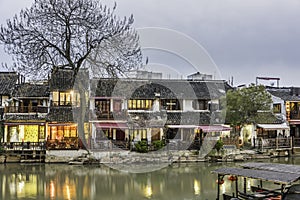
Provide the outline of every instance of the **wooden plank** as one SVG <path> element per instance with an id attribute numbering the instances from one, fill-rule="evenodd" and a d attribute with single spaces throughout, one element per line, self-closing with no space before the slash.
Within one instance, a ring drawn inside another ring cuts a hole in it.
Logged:
<path id="1" fill-rule="evenodd" d="M 295 174 L 299 174 L 300 176 L 300 166 L 298 165 L 285 164 L 271 163 L 252 162 L 251 162 L 242 164 L 239 165 L 245 168 L 256 169 L 257 169 L 273 171 L 278 172 L 283 172 Z"/>
<path id="2" fill-rule="evenodd" d="M 300 179 L 300 174 L 289 173 L 265 170 L 248 169 L 236 168 L 220 168 L 211 172 L 220 175 L 232 175 L 250 178 L 277 183 L 282 184 L 290 184 Z"/>

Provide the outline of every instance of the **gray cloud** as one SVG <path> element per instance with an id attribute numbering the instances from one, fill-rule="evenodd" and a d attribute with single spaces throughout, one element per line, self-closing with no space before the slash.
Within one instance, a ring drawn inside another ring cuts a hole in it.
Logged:
<path id="1" fill-rule="evenodd" d="M 205 48 L 218 66 L 224 79 L 234 76 L 235 84 L 249 83 L 254 82 L 256 76 L 273 76 L 281 78 L 281 84 L 288 85 L 300 86 L 300 79 L 296 76 L 299 72 L 300 55 L 300 27 L 298 23 L 300 19 L 300 1 L 296 0 L 289 0 L 285 1 L 279 0 L 221 0 L 185 0 L 117 0 L 118 7 L 116 12 L 120 16 L 127 16 L 133 13 L 135 18 L 135 22 L 134 26 L 138 28 L 145 27 L 161 27 L 173 29 L 188 35 L 193 38 Z M 20 8 L 26 5 L 30 5 L 33 0 L 0 0 L 0 5 L 1 11 L 0 22 L 4 23 L 6 18 L 12 17 Z M 170 65 L 173 63 L 165 60 L 162 55 L 159 62 L 155 57 L 155 61 Z M 113 6 L 113 1 L 109 0 L 104 0 L 103 3 Z M 0 57 L 3 61 L 6 59 L 0 51 Z M 180 68 L 177 63 L 176 67 Z"/>

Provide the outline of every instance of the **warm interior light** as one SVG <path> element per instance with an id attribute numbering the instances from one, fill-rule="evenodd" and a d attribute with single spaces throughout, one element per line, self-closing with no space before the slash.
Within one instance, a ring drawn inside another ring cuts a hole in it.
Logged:
<path id="1" fill-rule="evenodd" d="M 199 181 L 195 179 L 194 180 L 194 191 L 195 195 L 200 195 L 200 181 Z"/>

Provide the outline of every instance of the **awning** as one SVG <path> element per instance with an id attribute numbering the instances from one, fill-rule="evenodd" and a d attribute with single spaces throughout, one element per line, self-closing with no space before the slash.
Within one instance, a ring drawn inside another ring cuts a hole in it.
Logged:
<path id="1" fill-rule="evenodd" d="M 77 126 L 77 124 L 73 123 L 51 123 L 53 124 L 49 123 L 48 126 Z"/>
<path id="2" fill-rule="evenodd" d="M 249 163 L 239 164 L 243 167 L 246 168 L 250 168 L 260 170 L 265 170 L 281 172 L 287 173 L 291 173 L 300 175 L 300 166 L 298 165 L 284 164 L 278 163 L 267 163 L 255 162 L 251 162 Z"/>
<path id="3" fill-rule="evenodd" d="M 289 126 L 287 124 L 283 123 L 284 124 L 257 124 L 257 126 L 266 130 L 276 130 L 289 129 Z"/>
<path id="4" fill-rule="evenodd" d="M 168 128 L 175 128 L 190 129 L 194 129 L 198 127 L 194 125 L 167 125 Z"/>
<path id="5" fill-rule="evenodd" d="M 4 122 L 3 124 L 8 126 L 12 126 L 25 125 L 45 125 L 45 122 Z"/>
<path id="6" fill-rule="evenodd" d="M 298 120 L 290 120 L 289 123 L 291 125 L 300 125 L 300 121 Z"/>
<path id="7" fill-rule="evenodd" d="M 219 125 L 202 125 L 197 127 L 203 131 L 204 132 L 208 132 L 206 133 L 212 132 L 216 132 L 229 131 L 232 129 L 230 128 L 225 126 Z"/>
<path id="8" fill-rule="evenodd" d="M 203 125 L 199 126 L 193 125 L 167 125 L 168 128 L 173 128 L 190 129 L 200 129 L 204 132 L 213 132 L 230 131 L 231 129 L 231 128 L 220 125 Z"/>
<path id="9" fill-rule="evenodd" d="M 118 123 L 106 122 L 104 123 L 95 123 L 96 127 L 96 128 L 103 129 L 115 128 L 116 129 L 127 129 L 128 127 L 126 123 Z"/>
<path id="10" fill-rule="evenodd" d="M 212 171 L 212 173 L 215 173 L 221 175 L 232 175 L 250 178 L 257 179 L 265 181 L 273 182 L 283 184 L 290 184 L 299 180 L 300 179 L 300 175 L 298 174 L 288 173 L 284 172 L 280 172 L 265 170 L 246 169 L 238 168 L 233 168 L 227 167 L 225 168 L 220 168 L 216 170 Z"/>

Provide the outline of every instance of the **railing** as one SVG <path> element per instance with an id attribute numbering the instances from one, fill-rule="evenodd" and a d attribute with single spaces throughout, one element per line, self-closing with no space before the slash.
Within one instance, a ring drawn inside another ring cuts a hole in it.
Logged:
<path id="1" fill-rule="evenodd" d="M 53 150 L 70 149 L 79 149 L 79 147 L 78 138 L 76 137 L 74 138 L 66 138 L 63 140 L 47 140 L 46 145 L 47 149 L 49 150 Z"/>
<path id="2" fill-rule="evenodd" d="M 48 107 L 46 106 L 26 106 L 20 107 L 22 106 L 17 107 L 11 106 L 7 106 L 9 107 L 5 107 L 5 113 L 47 113 L 48 111 Z"/>
<path id="3" fill-rule="evenodd" d="M 121 141 L 103 140 L 92 140 L 91 145 L 91 149 L 95 151 L 105 151 L 116 150 L 125 149 L 129 149 L 129 143 L 125 141 Z"/>
<path id="4" fill-rule="evenodd" d="M 294 136 L 293 141 L 293 147 L 300 147 L 300 138 L 295 138 Z"/>
<path id="5" fill-rule="evenodd" d="M 222 137 L 223 144 L 226 145 L 236 145 L 234 146 L 239 147 L 239 138 L 238 137 L 230 138 Z"/>
<path id="6" fill-rule="evenodd" d="M 45 150 L 46 148 L 46 143 L 44 142 L 6 142 L 1 144 L 4 150 Z"/>
<path id="7" fill-rule="evenodd" d="M 113 113 L 112 112 L 106 113 L 97 112 L 95 113 L 98 120 L 105 120 L 105 119 L 109 120 L 114 119 Z"/>
<path id="8" fill-rule="evenodd" d="M 67 101 L 51 101 L 51 104 L 49 104 L 53 107 L 65 106 L 69 106 L 78 107 L 80 106 L 80 102 L 78 101 L 71 101 L 73 102 Z"/>
<path id="9" fill-rule="evenodd" d="M 292 146 L 293 142 L 291 137 L 287 137 L 289 138 L 276 138 L 264 139 L 260 138 L 258 141 L 258 147 L 261 149 L 287 149 L 292 148 Z"/>
<path id="10" fill-rule="evenodd" d="M 127 117 L 127 113 L 126 111 L 112 112 L 105 112 L 105 113 L 95 110 L 90 110 L 90 119 L 95 120 L 111 120 L 126 119 Z"/>
<path id="11" fill-rule="evenodd" d="M 300 112 L 291 112 L 290 115 L 290 119 L 300 119 Z"/>

